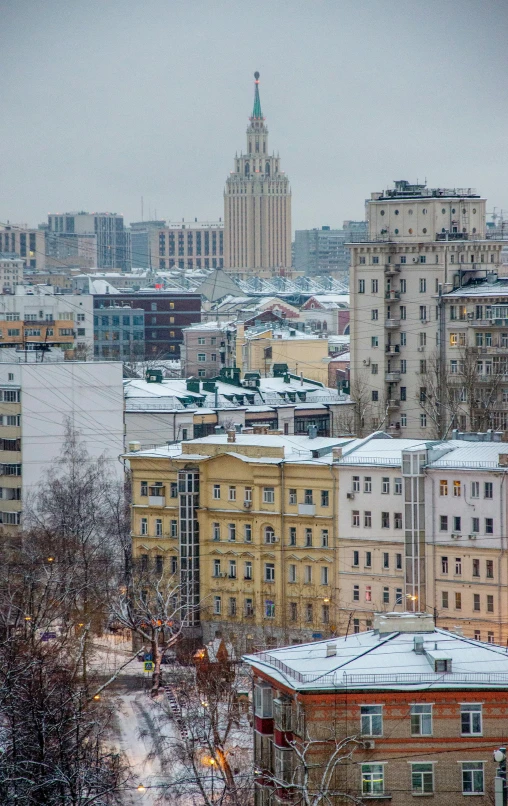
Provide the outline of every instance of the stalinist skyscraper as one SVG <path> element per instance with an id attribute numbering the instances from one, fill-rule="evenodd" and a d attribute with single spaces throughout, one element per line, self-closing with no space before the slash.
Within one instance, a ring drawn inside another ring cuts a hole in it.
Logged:
<path id="1" fill-rule="evenodd" d="M 259 90 L 259 72 L 254 74 L 255 81 L 254 106 L 247 132 L 247 144 L 246 153 L 235 157 L 234 169 L 227 180 L 224 195 L 224 268 L 244 278 L 251 276 L 269 277 L 278 274 L 285 274 L 291 269 L 291 192 L 288 177 L 280 170 L 279 157 L 268 153 L 268 131 L 261 109 Z"/>

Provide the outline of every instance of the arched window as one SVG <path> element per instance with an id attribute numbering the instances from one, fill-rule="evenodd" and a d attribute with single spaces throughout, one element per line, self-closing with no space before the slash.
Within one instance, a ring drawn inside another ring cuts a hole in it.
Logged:
<path id="1" fill-rule="evenodd" d="M 264 540 L 265 544 L 271 544 L 275 542 L 275 533 L 272 527 L 267 525 L 264 529 Z"/>
<path id="2" fill-rule="evenodd" d="M 327 323 L 324 319 L 322 326 L 322 328 L 325 332 L 327 329 Z"/>
<path id="3" fill-rule="evenodd" d="M 270 174 L 270 163 L 268 162 L 266 162 L 265 171 L 266 175 L 269 176 Z"/>
<path id="4" fill-rule="evenodd" d="M 245 175 L 248 176 L 250 171 L 249 167 L 249 163 L 247 162 L 245 165 Z"/>

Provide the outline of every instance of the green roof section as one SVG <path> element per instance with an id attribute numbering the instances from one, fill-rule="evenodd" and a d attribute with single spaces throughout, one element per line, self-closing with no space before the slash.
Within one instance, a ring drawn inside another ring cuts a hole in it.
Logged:
<path id="1" fill-rule="evenodd" d="M 254 74 L 255 82 L 255 92 L 253 112 L 252 117 L 258 119 L 262 119 L 262 115 L 260 99 L 259 92 L 259 80 L 260 74 L 257 70 Z"/>

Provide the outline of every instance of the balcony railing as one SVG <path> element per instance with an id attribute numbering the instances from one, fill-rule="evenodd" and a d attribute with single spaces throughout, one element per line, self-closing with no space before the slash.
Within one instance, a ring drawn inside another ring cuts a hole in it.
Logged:
<path id="1" fill-rule="evenodd" d="M 389 300 L 400 299 L 400 295 L 401 291 L 392 289 L 385 292 L 385 299 Z"/>
<path id="2" fill-rule="evenodd" d="M 395 329 L 400 328 L 400 318 L 391 318 L 385 320 L 385 329 Z"/>
<path id="3" fill-rule="evenodd" d="M 389 355 L 394 355 L 399 354 L 400 350 L 400 345 L 395 345 L 387 344 L 385 347 L 385 353 Z"/>
<path id="4" fill-rule="evenodd" d="M 395 371 L 385 372 L 385 382 L 392 383 L 396 383 L 400 382 L 401 377 L 400 379 L 401 374 L 399 369 Z"/>

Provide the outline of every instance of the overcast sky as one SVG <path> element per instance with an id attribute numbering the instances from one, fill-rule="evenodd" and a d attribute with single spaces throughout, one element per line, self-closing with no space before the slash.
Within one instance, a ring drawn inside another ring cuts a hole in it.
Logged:
<path id="1" fill-rule="evenodd" d="M 427 180 L 430 186 L 472 186 L 488 198 L 487 209 L 508 208 L 508 0 L 178 0 L 2 0 L 0 30 L 1 105 L 0 221 L 37 225 L 48 213 L 79 209 L 121 212 L 128 222 L 141 219 L 141 196 L 146 218 L 215 220 L 223 215 L 223 187 L 237 150 L 245 149 L 245 130 L 252 107 L 254 70 L 261 71 L 261 106 L 270 131 L 270 148 L 278 152 L 293 189 L 293 228 L 340 225 L 344 218 L 363 218 L 364 198 L 399 178 Z"/>

